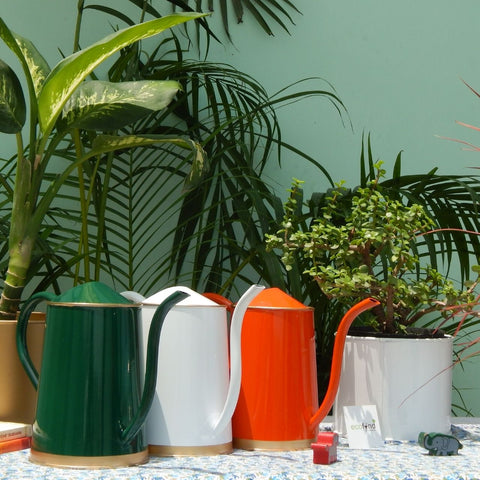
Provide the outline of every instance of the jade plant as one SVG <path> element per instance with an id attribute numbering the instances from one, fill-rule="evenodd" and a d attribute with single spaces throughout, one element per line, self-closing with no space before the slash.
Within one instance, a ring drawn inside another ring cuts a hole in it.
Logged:
<path id="1" fill-rule="evenodd" d="M 298 198 L 303 182 L 294 179 L 285 207 L 282 228 L 274 234 L 266 236 L 267 249 L 281 249 L 283 262 L 288 271 L 301 255 L 304 262 L 308 262 L 307 273 L 327 297 L 349 306 L 364 298 L 371 297 L 379 300 L 382 304 L 371 311 L 370 326 L 383 333 L 396 334 L 404 332 L 410 327 L 418 325 L 421 318 L 432 312 L 439 312 L 446 320 L 460 314 L 462 323 L 469 315 L 476 316 L 477 297 L 475 293 L 480 269 L 477 265 L 472 268 L 477 276 L 474 281 L 466 282 L 463 287 L 457 288 L 453 281 L 429 265 L 422 265 L 418 239 L 424 235 L 435 235 L 435 223 L 423 207 L 415 203 L 407 205 L 382 193 L 379 182 L 385 173 L 380 162 L 375 165 L 377 174 L 373 181 L 355 192 L 345 214 L 343 198 L 347 191 L 343 183 L 338 184 L 327 196 L 321 215 L 306 229 L 300 227 Z"/>
<path id="2" fill-rule="evenodd" d="M 194 171 L 200 170 L 203 163 L 203 151 L 196 143 L 184 138 L 163 137 L 156 135 L 121 135 L 121 128 L 167 106 L 181 87 L 177 81 L 152 80 L 128 82 L 104 82 L 92 77 L 94 69 L 114 54 L 139 41 L 153 36 L 175 26 L 205 16 L 197 13 L 177 13 L 119 30 L 103 39 L 64 58 L 51 69 L 32 42 L 9 29 L 0 17 L 0 37 L 17 58 L 22 69 L 28 97 L 26 101 L 21 83 L 14 69 L 0 60 L 0 133 L 16 135 L 16 171 L 12 175 L 0 177 L 2 192 L 2 212 L 11 207 L 9 222 L 8 260 L 0 303 L 0 319 L 14 319 L 27 281 L 33 253 L 39 234 L 53 201 L 63 186 L 68 184 L 69 177 L 76 174 L 81 175 L 81 167 L 91 158 L 103 159 L 107 153 L 119 150 L 165 143 L 172 143 L 185 149 L 193 157 Z M 80 137 L 89 131 L 98 133 L 87 151 L 84 147 Z M 68 162 L 59 162 L 59 157 L 68 158 Z M 52 168 L 53 158 L 56 162 Z"/>

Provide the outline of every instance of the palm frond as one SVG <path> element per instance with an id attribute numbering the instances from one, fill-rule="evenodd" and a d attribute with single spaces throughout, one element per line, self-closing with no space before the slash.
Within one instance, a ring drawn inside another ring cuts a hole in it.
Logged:
<path id="1" fill-rule="evenodd" d="M 233 19 L 236 23 L 242 23 L 245 19 L 245 11 L 249 12 L 248 20 L 252 19 L 267 35 L 274 35 L 273 24 L 289 33 L 288 26 L 294 24 L 293 14 L 301 14 L 295 3 L 289 0 L 233 0 L 231 3 L 224 0 L 206 0 L 208 1 L 196 0 L 193 2 L 178 0 L 167 0 L 173 5 L 174 9 L 181 9 L 185 11 L 192 9 L 196 11 L 215 11 L 220 10 L 220 13 L 224 30 L 228 38 L 232 40 L 232 33 L 230 23 Z M 194 3 L 194 8 L 189 4 Z"/>

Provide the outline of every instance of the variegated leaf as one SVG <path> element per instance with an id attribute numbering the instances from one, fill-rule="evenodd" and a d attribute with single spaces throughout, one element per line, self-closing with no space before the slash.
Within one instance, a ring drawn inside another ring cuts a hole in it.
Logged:
<path id="1" fill-rule="evenodd" d="M 31 75 L 36 95 L 37 97 L 46 78 L 50 72 L 50 68 L 47 62 L 31 41 L 17 34 L 12 32 L 22 53 Z"/>
<path id="2" fill-rule="evenodd" d="M 194 151 L 196 160 L 199 161 L 199 154 L 202 158 L 202 165 L 204 165 L 203 154 L 203 150 L 201 146 L 192 140 L 179 137 L 163 135 L 126 135 L 122 136 L 108 135 L 100 135 L 95 138 L 92 146 L 92 150 L 88 153 L 88 158 L 101 154 L 117 150 L 150 146 L 163 143 L 169 143 L 188 150 Z"/>
<path id="3" fill-rule="evenodd" d="M 185 189 L 191 189 L 201 179 L 207 167 L 207 158 L 206 153 L 200 144 L 192 140 L 179 137 L 163 135 L 128 135 L 124 136 L 104 135 L 100 135 L 94 139 L 91 152 L 89 152 L 88 157 L 99 155 L 105 153 L 123 149 L 143 147 L 151 146 L 164 143 L 171 144 L 190 151 L 192 156 L 191 162 L 190 171 L 185 180 Z"/>
<path id="4" fill-rule="evenodd" d="M 25 123 L 26 115 L 26 108 L 24 96 L 20 82 L 14 71 L 4 62 L 0 60 L 0 132 L 7 133 L 16 133 L 20 131 Z"/>
<path id="5" fill-rule="evenodd" d="M 37 106 L 37 97 L 38 89 L 43 82 L 41 77 L 50 69 L 36 49 L 29 41 L 13 33 L 0 17 L 0 37 L 19 60 L 23 70 L 28 91 L 28 95 L 30 100 L 29 105 L 32 115 L 36 118 Z M 35 81 L 32 74 L 37 75 Z"/>
<path id="6" fill-rule="evenodd" d="M 179 13 L 142 23 L 120 30 L 85 48 L 65 58 L 55 66 L 46 80 L 38 97 L 39 121 L 43 134 L 51 131 L 68 99 L 90 73 L 99 65 L 118 51 L 140 40 L 148 38 L 176 25 L 205 16 L 205 14 L 189 13 Z"/>
<path id="7" fill-rule="evenodd" d="M 153 112 L 166 108 L 180 88 L 180 84 L 175 81 L 153 81 L 137 81 L 116 83 L 100 81 L 86 81 L 79 87 L 65 104 L 59 128 L 78 128 L 94 130 L 109 131 L 119 129 L 140 119 Z"/>

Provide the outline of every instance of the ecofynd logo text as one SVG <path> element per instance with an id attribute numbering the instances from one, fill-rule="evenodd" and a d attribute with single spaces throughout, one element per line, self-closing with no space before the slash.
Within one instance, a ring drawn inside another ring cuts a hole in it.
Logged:
<path id="1" fill-rule="evenodd" d="M 371 422 L 363 422 L 358 424 L 354 424 L 350 426 L 351 430 L 356 430 L 354 431 L 361 430 L 366 432 L 371 431 L 376 431 L 376 423 L 375 419 L 372 419 Z"/>

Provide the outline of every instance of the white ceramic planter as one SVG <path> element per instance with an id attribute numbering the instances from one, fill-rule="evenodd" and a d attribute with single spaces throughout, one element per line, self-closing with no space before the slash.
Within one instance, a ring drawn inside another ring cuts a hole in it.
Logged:
<path id="1" fill-rule="evenodd" d="M 377 338 L 348 336 L 345 345 L 340 383 L 334 407 L 334 429 L 341 434 L 347 433 L 343 415 L 343 406 L 360 405 L 376 405 L 382 432 L 385 439 L 416 441 L 420 431 L 449 433 L 451 426 L 452 367 L 453 338 L 417 339 Z"/>

